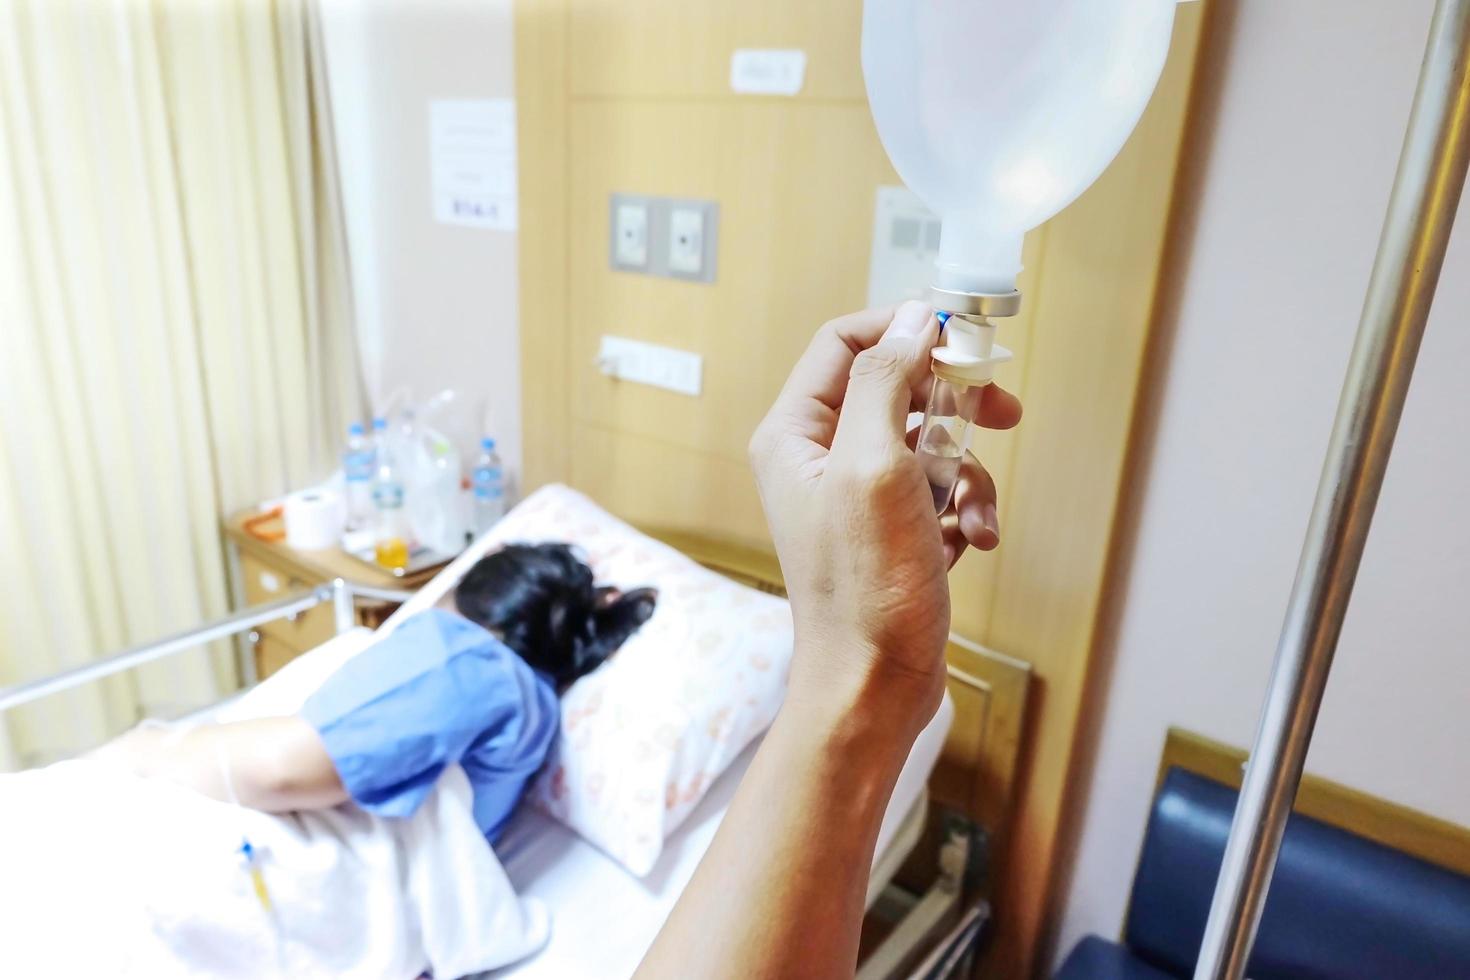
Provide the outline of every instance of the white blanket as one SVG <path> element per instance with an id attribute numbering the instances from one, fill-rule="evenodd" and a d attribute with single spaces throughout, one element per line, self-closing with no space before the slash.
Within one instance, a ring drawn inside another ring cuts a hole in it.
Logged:
<path id="1" fill-rule="evenodd" d="M 353 806 L 280 817 L 221 803 L 163 781 L 143 779 L 102 761 L 87 758 L 0 778 L 0 976 L 217 977 L 330 977 L 411 978 L 428 969 L 437 978 L 457 977 L 510 963 L 542 947 L 549 935 L 549 918 L 542 904 L 518 899 L 472 816 L 470 787 L 461 769 L 451 766 L 413 818 L 394 821 L 373 817 Z M 296 683 L 317 672 L 302 665 L 291 678 L 228 713 L 237 718 L 296 700 Z M 258 851 L 275 913 L 269 917 L 260 905 L 238 850 L 245 835 Z"/>

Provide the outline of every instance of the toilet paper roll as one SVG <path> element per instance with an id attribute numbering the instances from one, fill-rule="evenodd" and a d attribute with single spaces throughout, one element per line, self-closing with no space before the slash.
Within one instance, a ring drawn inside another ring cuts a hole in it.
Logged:
<path id="1" fill-rule="evenodd" d="M 331 490 L 310 490 L 287 496 L 284 505 L 284 520 L 286 531 L 286 542 L 290 547 L 306 550 L 324 549 L 336 546 L 345 528 L 346 508 L 342 497 Z"/>

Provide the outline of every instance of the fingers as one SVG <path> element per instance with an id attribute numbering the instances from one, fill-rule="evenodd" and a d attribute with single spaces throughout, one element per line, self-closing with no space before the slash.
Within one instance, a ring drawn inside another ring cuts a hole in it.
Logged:
<path id="1" fill-rule="evenodd" d="M 985 428 L 997 430 L 1005 430 L 1015 427 L 1021 419 L 1022 407 L 1020 400 L 1014 395 L 992 382 L 982 392 L 977 419 L 971 420 Z M 916 382 L 913 388 L 912 411 L 922 413 L 927 410 L 929 395 L 934 379 L 931 371 Z"/>
<path id="2" fill-rule="evenodd" d="M 993 383 L 984 388 L 977 418 L 975 422 L 987 428 L 1001 430 L 1012 428 L 1019 423 L 1022 415 L 1021 402 L 1017 397 Z"/>
<path id="3" fill-rule="evenodd" d="M 952 568 L 969 545 L 983 551 L 991 551 L 1000 544 L 999 525 L 996 507 L 997 494 L 995 484 L 989 473 L 972 454 L 966 452 L 950 506 L 940 518 L 941 532 L 946 562 Z"/>
<path id="4" fill-rule="evenodd" d="M 818 331 L 789 376 L 782 392 L 783 398 L 788 392 L 816 399 L 833 410 L 840 406 L 852 360 L 861 351 L 876 344 L 893 320 L 897 307 L 881 307 L 844 315 L 826 323 Z"/>
<path id="5" fill-rule="evenodd" d="M 951 565 L 961 556 L 966 547 L 972 545 L 985 552 L 998 547 L 1000 536 L 997 510 L 998 492 L 992 476 L 968 449 L 962 462 L 950 503 L 940 520 L 947 557 Z M 905 441 L 908 449 L 915 450 L 921 427 L 915 426 L 907 431 Z"/>
<path id="6" fill-rule="evenodd" d="M 958 527 L 963 539 L 983 551 L 993 550 L 1000 543 L 1000 531 L 996 507 L 997 491 L 993 480 L 988 472 L 973 455 L 967 452 L 962 464 L 951 507 L 956 514 Z"/>
<path id="7" fill-rule="evenodd" d="M 956 516 L 951 510 L 940 517 L 941 537 L 946 567 L 952 569 L 966 550 L 968 544 L 959 530 Z"/>
<path id="8" fill-rule="evenodd" d="M 931 348 L 939 327 L 922 304 L 908 303 L 899 308 L 885 307 L 847 315 L 826 323 L 817 333 L 789 377 L 766 420 L 766 428 L 779 428 L 782 435 L 795 435 L 819 446 L 822 451 L 830 448 L 855 359 L 864 351 L 877 345 L 899 313 L 906 310 L 905 317 L 916 316 L 915 310 L 923 310 L 931 333 L 928 343 Z M 928 377 L 915 378 L 914 400 L 921 408 L 927 396 Z"/>
<path id="9" fill-rule="evenodd" d="M 906 303 L 900 308 L 877 344 L 854 355 L 832 443 L 834 453 L 887 453 L 903 445 L 905 423 L 916 388 L 930 375 L 929 354 L 937 336 L 937 324 L 929 307 L 919 303 Z"/>

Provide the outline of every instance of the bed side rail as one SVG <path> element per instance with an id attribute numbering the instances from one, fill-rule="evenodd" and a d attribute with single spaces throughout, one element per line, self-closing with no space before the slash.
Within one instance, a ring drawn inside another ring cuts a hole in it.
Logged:
<path id="1" fill-rule="evenodd" d="M 255 606 L 160 640 L 126 649 L 73 669 L 0 689 L 0 713 L 45 697 L 157 660 L 194 649 L 212 641 L 238 635 L 265 623 L 301 613 L 328 602 L 333 604 L 335 630 L 339 634 L 355 626 L 355 606 L 358 599 L 403 602 L 414 594 L 410 591 L 367 586 L 338 578 L 329 583 L 268 603 Z"/>

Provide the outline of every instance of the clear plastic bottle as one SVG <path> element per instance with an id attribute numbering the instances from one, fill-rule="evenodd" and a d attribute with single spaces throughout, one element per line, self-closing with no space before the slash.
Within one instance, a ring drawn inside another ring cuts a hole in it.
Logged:
<path id="1" fill-rule="evenodd" d="M 445 553 L 456 553 L 466 544 L 466 528 L 459 458 L 450 443 L 441 436 L 435 436 L 430 446 L 435 477 L 431 482 L 435 515 L 433 538 L 425 538 L 425 543 Z"/>
<path id="2" fill-rule="evenodd" d="M 384 456 L 388 436 L 387 429 L 387 419 L 381 416 L 375 416 L 372 420 L 372 427 L 371 442 L 374 455 L 375 470 L 378 461 Z"/>
<path id="3" fill-rule="evenodd" d="M 375 473 L 376 456 L 373 444 L 366 435 L 362 423 L 354 422 L 349 425 L 347 441 L 342 456 L 342 462 L 347 510 L 347 530 L 354 531 L 367 527 L 373 519 L 374 507 L 372 496 L 372 485 Z"/>
<path id="4" fill-rule="evenodd" d="M 405 488 L 386 435 L 386 421 L 378 417 L 374 422 L 376 450 L 376 469 L 372 489 L 376 528 L 374 555 L 378 565 L 397 571 L 407 567 L 410 550 L 408 518 L 405 506 Z"/>
<path id="5" fill-rule="evenodd" d="M 486 436 L 481 442 L 481 452 L 475 463 L 472 476 L 474 532 L 477 536 L 483 534 L 503 516 L 505 511 L 505 485 L 503 465 L 495 449 L 495 439 Z"/>

